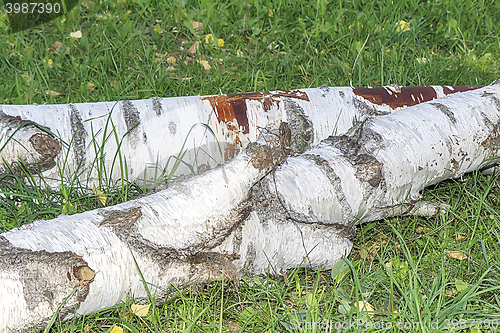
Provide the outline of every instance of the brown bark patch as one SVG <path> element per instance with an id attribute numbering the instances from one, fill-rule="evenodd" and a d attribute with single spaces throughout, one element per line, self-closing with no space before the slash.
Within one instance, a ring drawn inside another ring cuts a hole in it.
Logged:
<path id="1" fill-rule="evenodd" d="M 416 86 L 408 87 L 386 86 L 384 87 L 375 87 L 371 88 L 367 87 L 358 87 L 353 89 L 354 94 L 358 95 L 375 104 L 380 105 L 386 104 L 392 108 L 408 107 L 437 98 L 437 94 L 433 87 L 429 86 Z M 455 87 L 442 86 L 445 95 L 481 88 L 483 86 L 453 86 Z"/>
<path id="2" fill-rule="evenodd" d="M 249 134 L 249 127 L 246 103 L 247 100 L 253 100 L 260 101 L 265 111 L 269 111 L 273 105 L 278 105 L 279 101 L 284 97 L 299 99 L 309 101 L 309 98 L 306 93 L 298 90 L 289 90 L 285 91 L 244 93 L 223 95 L 202 97 L 201 100 L 208 100 L 215 111 L 217 116 L 218 122 L 224 122 L 230 131 L 237 131 L 238 129 L 232 123 L 235 119 L 239 127 L 242 127 L 243 134 Z"/>

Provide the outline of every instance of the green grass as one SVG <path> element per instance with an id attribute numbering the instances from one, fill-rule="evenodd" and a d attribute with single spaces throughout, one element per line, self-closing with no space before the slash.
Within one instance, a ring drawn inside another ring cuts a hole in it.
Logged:
<path id="1" fill-rule="evenodd" d="M 83 0 L 67 16 L 41 26 L 14 34 L 0 33 L 0 104 L 14 104 L 83 102 L 272 90 L 331 85 L 375 86 L 384 84 L 415 85 L 437 84 L 448 85 L 488 84 L 500 76 L 500 1 L 490 0 L 367 1 L 259 1 L 181 0 L 167 1 L 139 0 L 97 1 Z M 451 204 L 452 210 L 434 219 L 403 217 L 369 223 L 360 227 L 349 260 L 330 271 L 293 270 L 281 279 L 243 277 L 238 293 L 232 284 L 220 283 L 195 287 L 172 298 L 145 317 L 135 316 L 130 309 L 133 300 L 74 321 L 54 323 L 50 332 L 108 332 L 115 325 L 137 332 L 175 332 L 182 331 L 243 332 L 352 331 L 441 331 L 446 330 L 479 332 L 468 327 L 484 328 L 490 323 L 500 327 L 499 270 L 500 178 L 475 173 L 460 180 L 447 181 L 425 191 L 425 199 Z M 64 183 L 58 192 L 44 191 L 36 178 L 8 175 L 1 180 L 0 191 L 8 198 L 0 200 L 0 229 L 5 230 L 42 218 L 53 218 L 64 211 L 74 213 L 103 206 L 97 196 L 82 184 Z M 144 191 L 136 186 L 104 179 L 99 188 L 109 195 L 107 205 L 118 203 Z M 223 46 L 205 42 L 207 33 L 225 41 Z M 460 261 L 447 255 L 448 251 L 460 251 L 468 257 Z M 358 308 L 360 300 L 371 305 L 375 312 L 369 313 Z M 193 55 L 187 51 L 198 40 L 198 52 Z M 201 31 L 194 28 L 191 21 L 204 23 Z M 4 14 L 0 19 L 0 30 L 7 24 Z M 69 37 L 75 31 L 81 31 L 82 38 Z M 201 61 L 207 61 L 211 68 L 204 70 Z"/>

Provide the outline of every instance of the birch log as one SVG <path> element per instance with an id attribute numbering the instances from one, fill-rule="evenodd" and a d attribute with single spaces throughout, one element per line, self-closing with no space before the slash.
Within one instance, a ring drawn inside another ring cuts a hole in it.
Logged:
<path id="1" fill-rule="evenodd" d="M 283 121 L 289 123 L 291 127 L 304 126 L 304 122 L 311 122 L 310 131 L 294 138 L 293 147 L 297 153 L 305 151 L 330 135 L 344 134 L 354 122 L 389 113 L 395 110 L 456 92 L 477 88 L 477 86 L 466 86 L 450 87 L 445 86 L 401 87 L 395 85 L 384 87 L 373 88 L 325 87 L 294 90 L 212 96 L 200 96 L 165 98 L 153 98 L 146 100 L 58 105 L 1 105 L 0 110 L 9 115 L 28 119 L 53 130 L 63 144 L 63 149 L 57 159 L 57 166 L 43 174 L 50 186 L 59 187 L 61 173 L 69 180 L 76 173 L 81 183 L 90 185 L 105 172 L 108 178 L 117 180 L 123 175 L 120 166 L 120 157 L 127 165 L 126 175 L 129 180 L 145 180 L 154 186 L 156 180 L 170 173 L 178 156 L 182 156 L 183 162 L 176 171 L 177 175 L 201 171 L 226 162 L 238 154 L 248 143 L 256 140 L 260 127 L 276 126 Z M 215 132 L 213 137 L 205 127 L 195 125 L 206 124 Z M 17 158 L 5 150 L 1 156 Z"/>
<path id="2" fill-rule="evenodd" d="M 445 179 L 454 178 L 476 169 L 494 165 L 500 149 L 500 85 L 497 84 L 424 103 L 390 114 L 359 122 L 344 135 L 329 137 L 301 155 L 289 158 L 275 170 L 284 158 L 293 137 L 300 137 L 312 129 L 307 121 L 303 128 L 281 125 L 277 135 L 263 130 L 263 137 L 229 162 L 198 176 L 175 182 L 166 190 L 119 205 L 71 216 L 64 215 L 49 221 L 38 221 L 30 225 L 14 229 L 0 236 L 0 331 L 27 329 L 26 325 L 40 329 L 66 296 L 76 292 L 61 309 L 62 317 L 92 312 L 124 300 L 128 292 L 135 297 L 146 297 L 145 291 L 135 261 L 159 300 L 166 298 L 169 285 L 181 288 L 192 283 L 207 282 L 226 277 L 236 282 L 240 274 L 261 274 L 271 268 L 278 273 L 302 264 L 307 255 L 307 265 L 316 268 L 329 268 L 351 249 L 355 224 L 403 213 L 434 215 L 438 209 L 420 204 L 419 190 Z M 300 105 L 294 104 L 295 111 L 301 113 Z"/>

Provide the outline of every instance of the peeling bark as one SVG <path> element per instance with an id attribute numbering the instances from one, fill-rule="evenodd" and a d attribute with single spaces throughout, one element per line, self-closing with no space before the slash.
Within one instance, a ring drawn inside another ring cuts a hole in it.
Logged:
<path id="1" fill-rule="evenodd" d="M 63 144 L 63 149 L 56 159 L 59 167 L 45 172 L 44 176 L 51 186 L 57 187 L 60 182 L 60 170 L 69 180 L 76 172 L 81 183 L 90 185 L 98 179 L 98 166 L 104 167 L 112 179 L 117 180 L 123 175 L 118 158 L 118 145 L 122 157 L 127 163 L 128 180 L 146 181 L 146 186 L 154 186 L 157 179 L 171 171 L 174 164 L 173 156 L 178 156 L 183 146 L 185 153 L 183 160 L 197 172 L 212 168 L 233 158 L 251 142 L 256 141 L 261 127 L 278 126 L 283 120 L 302 134 L 293 138 L 292 153 L 299 154 L 331 135 L 344 134 L 354 122 L 389 113 L 406 106 L 410 106 L 455 92 L 478 88 L 473 86 L 455 87 L 430 86 L 424 87 L 402 87 L 394 86 L 372 88 L 326 87 L 271 92 L 166 98 L 153 98 L 145 100 L 58 105 L 1 105 L 0 110 L 9 115 L 21 117 L 53 129 Z M 16 160 L 18 153 L 5 150 L 1 155 L 8 160 Z M 178 175 L 191 173 L 191 169 L 182 163 L 176 173 Z M 197 124 L 208 124 L 214 132 L 215 138 L 202 126 L 192 127 Z"/>

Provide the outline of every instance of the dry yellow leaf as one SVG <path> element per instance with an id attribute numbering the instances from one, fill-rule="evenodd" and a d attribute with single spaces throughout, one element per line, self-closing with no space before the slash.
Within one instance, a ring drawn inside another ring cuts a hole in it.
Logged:
<path id="1" fill-rule="evenodd" d="M 192 21 L 190 21 L 191 25 L 193 28 L 197 33 L 201 33 L 203 31 L 204 25 L 202 22 Z"/>
<path id="2" fill-rule="evenodd" d="M 456 289 L 451 289 L 453 290 L 449 290 L 445 292 L 445 296 L 452 297 L 456 295 L 458 293 Z"/>
<path id="3" fill-rule="evenodd" d="M 199 47 L 199 43 L 200 42 L 196 41 L 195 42 L 187 51 L 187 53 L 194 54 L 196 53 Z"/>
<path id="4" fill-rule="evenodd" d="M 123 328 L 122 328 L 118 326 L 114 325 L 111 331 L 109 332 L 112 333 L 123 333 Z"/>
<path id="5" fill-rule="evenodd" d="M 50 96 L 53 97 L 59 96 L 61 94 L 55 91 L 50 90 L 46 90 L 45 93 Z"/>
<path id="6" fill-rule="evenodd" d="M 96 86 L 93 82 L 88 82 L 88 86 L 89 90 L 94 90 Z"/>
<path id="7" fill-rule="evenodd" d="M 457 233 L 456 238 L 456 240 L 463 240 L 467 238 L 463 236 L 459 233 Z"/>
<path id="8" fill-rule="evenodd" d="M 371 304 L 367 302 L 361 301 L 359 301 L 357 307 L 359 312 L 363 312 L 367 314 L 372 315 L 375 311 Z"/>
<path id="9" fill-rule="evenodd" d="M 168 63 L 173 64 L 177 63 L 176 62 L 176 58 L 173 56 L 171 56 L 166 59 Z"/>
<path id="10" fill-rule="evenodd" d="M 117 89 L 121 88 L 121 82 L 116 80 L 114 80 L 110 81 L 111 88 L 112 87 Z"/>
<path id="11" fill-rule="evenodd" d="M 132 312 L 136 315 L 140 317 L 144 317 L 147 316 L 148 312 L 149 312 L 150 304 L 144 305 L 132 304 L 131 309 Z"/>
<path id="12" fill-rule="evenodd" d="M 198 63 L 200 63 L 206 71 L 207 70 L 211 69 L 211 67 L 207 60 L 198 60 Z"/>
<path id="13" fill-rule="evenodd" d="M 70 33 L 70 37 L 72 38 L 76 38 L 78 39 L 82 37 L 82 33 L 79 29 L 78 31 L 72 32 Z"/>
<path id="14" fill-rule="evenodd" d="M 467 259 L 467 256 L 460 251 L 447 251 L 447 256 L 451 258 L 457 259 L 458 260 L 462 260 Z"/>
<path id="15" fill-rule="evenodd" d="M 93 184 L 93 193 L 98 196 L 99 201 L 103 204 L 101 205 L 105 206 L 107 200 L 107 196 L 102 192 L 96 188 L 95 184 Z"/>

